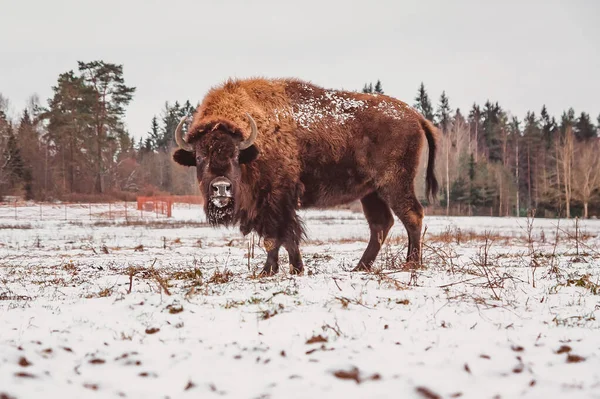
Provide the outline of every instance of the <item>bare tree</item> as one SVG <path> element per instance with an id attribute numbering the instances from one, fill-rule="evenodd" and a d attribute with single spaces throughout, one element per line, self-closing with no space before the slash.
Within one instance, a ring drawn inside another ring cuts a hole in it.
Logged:
<path id="1" fill-rule="evenodd" d="M 575 144 L 575 156 L 573 162 L 573 196 L 578 200 L 582 202 L 584 207 L 584 218 L 588 218 L 588 206 L 596 190 L 600 189 L 600 157 L 598 156 L 600 149 L 600 144 L 596 138 L 588 141 Z"/>
<path id="2" fill-rule="evenodd" d="M 8 168 L 11 160 L 10 155 L 8 151 L 8 139 L 9 137 L 8 130 L 10 127 L 8 122 L 6 119 L 4 111 L 4 97 L 0 95 L 0 198 L 2 198 L 7 184 L 9 179 L 9 175 Z"/>
<path id="3" fill-rule="evenodd" d="M 570 219 L 570 210 L 573 188 L 572 189 L 573 179 L 574 137 L 572 126 L 568 126 L 562 139 L 561 140 L 561 144 L 558 148 L 558 159 L 560 163 L 565 202 L 566 217 Z"/>
<path id="4" fill-rule="evenodd" d="M 7 182 L 7 169 L 10 159 L 5 156 L 6 150 L 7 136 L 3 134 L 0 129 L 0 199 L 2 196 L 4 186 Z"/>
<path id="5" fill-rule="evenodd" d="M 513 130 L 515 150 L 515 179 L 516 193 L 515 197 L 516 205 L 516 217 L 520 217 L 520 208 L 519 187 L 520 183 L 519 176 L 519 148 L 520 134 L 519 123 L 517 119 L 513 118 L 512 124 L 513 126 Z"/>

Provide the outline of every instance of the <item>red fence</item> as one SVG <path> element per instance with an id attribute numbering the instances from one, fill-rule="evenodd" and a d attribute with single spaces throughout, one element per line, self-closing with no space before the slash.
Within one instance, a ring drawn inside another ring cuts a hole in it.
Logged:
<path id="1" fill-rule="evenodd" d="M 202 204 L 201 198 L 197 196 L 154 196 L 152 197 L 137 197 L 137 209 L 141 211 L 152 211 L 166 215 L 168 217 L 172 217 L 172 207 L 173 203 Z"/>

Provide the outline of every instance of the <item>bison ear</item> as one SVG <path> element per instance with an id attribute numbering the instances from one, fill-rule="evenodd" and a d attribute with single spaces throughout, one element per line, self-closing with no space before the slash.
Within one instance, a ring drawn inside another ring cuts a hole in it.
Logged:
<path id="1" fill-rule="evenodd" d="M 251 145 L 250 147 L 241 151 L 240 151 L 238 160 L 240 164 L 244 164 L 249 163 L 255 160 L 258 156 L 259 152 L 255 145 Z"/>
<path id="2" fill-rule="evenodd" d="M 196 161 L 194 153 L 186 150 L 181 149 L 177 149 L 173 154 L 173 157 L 174 161 L 184 166 L 196 166 Z"/>

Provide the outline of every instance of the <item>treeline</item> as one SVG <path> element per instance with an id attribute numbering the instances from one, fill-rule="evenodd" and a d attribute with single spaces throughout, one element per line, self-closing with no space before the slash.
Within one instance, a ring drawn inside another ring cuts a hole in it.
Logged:
<path id="1" fill-rule="evenodd" d="M 163 111 L 151 121 L 150 128 L 145 137 L 136 142 L 125 128 L 124 119 L 125 110 L 135 94 L 135 88 L 125 84 L 122 66 L 99 61 L 79 62 L 77 70 L 60 74 L 45 107 L 34 95 L 17 122 L 7 119 L 8 100 L 0 95 L 0 197 L 9 194 L 37 200 L 104 200 L 110 198 L 132 199 L 137 195 L 147 195 L 173 193 L 192 194 L 195 189 L 191 172 L 174 166 L 171 161 L 170 152 L 174 145 L 173 133 L 180 118 L 193 112 L 196 108 L 190 102 L 170 104 L 166 102 Z"/>
<path id="2" fill-rule="evenodd" d="M 442 131 L 437 162 L 437 174 L 441 184 L 440 203 L 445 214 L 486 215 L 510 216 L 527 214 L 528 210 L 536 209 L 536 214 L 542 216 L 587 216 L 600 213 L 600 146 L 598 136 L 600 124 L 600 114 L 597 119 L 598 127 L 594 125 L 589 114 L 582 112 L 578 114 L 571 108 L 567 110 L 556 120 L 543 105 L 538 113 L 529 110 L 522 121 L 495 102 L 487 100 L 483 105 L 474 104 L 465 114 L 459 108 L 453 110 L 446 92 L 442 92 L 435 107 L 431 102 L 424 85 L 421 83 L 413 106 Z"/>
<path id="3" fill-rule="evenodd" d="M 8 100 L 0 95 L 0 195 L 16 195 L 28 199 L 45 200 L 58 199 L 75 201 L 113 198 L 132 199 L 137 195 L 197 193 L 193 170 L 176 166 L 170 158 L 174 147 L 173 133 L 180 117 L 194 113 L 195 105 L 187 101 L 168 104 L 149 122 L 149 130 L 143 138 L 134 141 L 124 125 L 125 111 L 136 91 L 124 82 L 122 66 L 99 61 L 77 63 L 77 69 L 60 74 L 45 107 L 35 95 L 16 120 L 9 120 L 6 113 L 9 107 Z M 413 106 L 438 126 L 441 132 L 437 162 L 437 173 L 441 188 L 438 201 L 428 212 L 458 215 L 523 215 L 534 208 L 540 216 L 585 216 L 600 213 L 600 147 L 597 128 L 588 113 L 565 110 L 557 120 L 543 105 L 538 113 L 530 110 L 522 121 L 494 101 L 474 105 L 466 112 L 452 108 L 449 98 L 444 91 L 434 106 L 422 83 L 417 91 Z M 379 81 L 365 84 L 362 91 L 366 93 L 384 94 L 383 84 Z M 422 194 L 424 179 L 418 178 L 417 189 Z"/>

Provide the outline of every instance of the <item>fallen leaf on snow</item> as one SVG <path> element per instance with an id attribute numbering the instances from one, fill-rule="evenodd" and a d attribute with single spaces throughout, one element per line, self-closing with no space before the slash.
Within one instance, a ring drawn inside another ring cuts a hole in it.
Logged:
<path id="1" fill-rule="evenodd" d="M 31 365 L 32 365 L 32 363 L 28 361 L 25 357 L 21 357 L 18 362 L 19 365 L 23 367 L 27 367 Z"/>
<path id="2" fill-rule="evenodd" d="M 585 358 L 581 356 L 569 353 L 567 357 L 567 363 L 577 363 L 585 361 Z"/>
<path id="3" fill-rule="evenodd" d="M 358 368 L 354 367 L 352 369 L 348 370 L 340 370 L 333 372 L 334 376 L 340 379 L 345 379 L 354 380 L 357 384 L 360 383 L 360 379 L 359 372 Z"/>
<path id="4" fill-rule="evenodd" d="M 568 353 L 573 349 L 569 346 L 567 345 L 563 345 L 562 344 L 556 352 L 556 354 Z"/>
<path id="5" fill-rule="evenodd" d="M 15 373 L 15 376 L 23 378 L 36 378 L 36 376 L 30 373 L 24 372 L 19 372 Z"/>
<path id="6" fill-rule="evenodd" d="M 441 396 L 428 388 L 420 386 L 416 388 L 416 392 L 420 394 L 423 397 L 427 399 L 441 399 Z"/>
<path id="7" fill-rule="evenodd" d="M 306 342 L 306 344 L 311 344 L 315 343 L 328 342 L 328 340 L 327 338 L 320 335 L 319 335 L 309 338 Z"/>
<path id="8" fill-rule="evenodd" d="M 367 377 L 361 377 L 361 373 L 357 367 L 353 367 L 348 370 L 338 370 L 333 372 L 333 375 L 338 378 L 341 379 L 353 380 L 358 384 L 365 381 L 372 380 L 381 380 L 381 375 L 377 373 L 371 375 Z"/>

